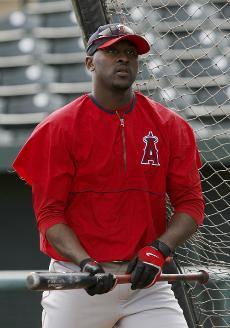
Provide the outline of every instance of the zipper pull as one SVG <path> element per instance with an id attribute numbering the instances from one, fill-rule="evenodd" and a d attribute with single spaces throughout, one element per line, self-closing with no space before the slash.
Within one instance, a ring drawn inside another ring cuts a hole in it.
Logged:
<path id="1" fill-rule="evenodd" d="M 124 127 L 124 117 L 120 117 L 119 113 L 118 112 L 117 110 L 116 113 L 120 121 L 120 126 Z"/>

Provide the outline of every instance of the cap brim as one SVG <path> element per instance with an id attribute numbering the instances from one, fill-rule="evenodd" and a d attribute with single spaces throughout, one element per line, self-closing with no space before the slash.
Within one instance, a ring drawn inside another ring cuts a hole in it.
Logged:
<path id="1" fill-rule="evenodd" d="M 150 44 L 148 42 L 144 37 L 137 35 L 124 35 L 122 36 L 116 37 L 107 41 L 97 48 L 97 49 L 101 49 L 106 48 L 113 45 L 114 44 L 123 40 L 127 40 L 134 44 L 137 50 L 139 55 L 145 54 L 145 53 L 149 52 L 150 48 Z"/>

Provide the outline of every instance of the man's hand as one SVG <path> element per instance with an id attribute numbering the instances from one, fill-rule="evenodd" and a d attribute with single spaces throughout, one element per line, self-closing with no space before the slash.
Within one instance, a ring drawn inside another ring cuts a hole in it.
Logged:
<path id="1" fill-rule="evenodd" d="M 131 273 L 131 284 L 132 282 L 131 288 L 132 290 L 150 287 L 156 282 L 162 271 L 162 268 L 165 261 L 165 258 L 161 252 L 153 246 L 146 246 L 140 250 L 137 255 L 129 264 L 127 270 L 128 275 Z"/>
<path id="2" fill-rule="evenodd" d="M 116 280 L 112 274 L 110 273 L 106 274 L 102 266 L 97 262 L 90 258 L 83 259 L 80 263 L 81 272 L 86 272 L 93 276 L 94 275 L 100 273 L 101 273 L 105 274 L 99 279 L 97 284 L 88 288 L 85 289 L 87 293 L 91 296 L 95 295 L 96 294 L 103 294 L 108 292 L 112 290 L 116 285 Z"/>

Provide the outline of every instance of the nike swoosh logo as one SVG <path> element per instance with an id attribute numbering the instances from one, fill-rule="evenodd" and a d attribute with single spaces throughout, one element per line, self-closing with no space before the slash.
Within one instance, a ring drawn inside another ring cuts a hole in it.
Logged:
<path id="1" fill-rule="evenodd" d="M 152 253 L 148 252 L 145 254 L 148 256 L 152 256 L 158 258 L 160 257 Z"/>

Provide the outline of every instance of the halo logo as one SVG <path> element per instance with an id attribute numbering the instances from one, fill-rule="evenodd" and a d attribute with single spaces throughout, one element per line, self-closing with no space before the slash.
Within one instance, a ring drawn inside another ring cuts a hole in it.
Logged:
<path id="1" fill-rule="evenodd" d="M 145 144 L 144 152 L 141 164 L 146 164 L 159 166 L 160 165 L 158 157 L 158 151 L 157 147 L 158 137 L 153 135 L 152 131 L 151 130 L 147 136 L 144 136 L 143 140 Z"/>

